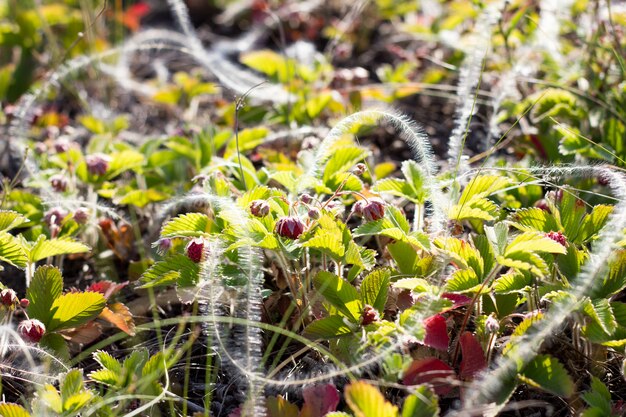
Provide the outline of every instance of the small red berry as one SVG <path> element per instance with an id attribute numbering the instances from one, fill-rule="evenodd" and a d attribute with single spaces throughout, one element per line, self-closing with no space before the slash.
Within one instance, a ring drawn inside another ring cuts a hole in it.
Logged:
<path id="1" fill-rule="evenodd" d="M 88 155 L 85 159 L 85 164 L 86 162 L 88 172 L 92 175 L 96 175 L 100 176 L 105 174 L 109 167 L 109 162 L 110 158 L 106 155 L 102 154 L 94 154 L 92 155 Z"/>
<path id="2" fill-rule="evenodd" d="M 297 239 L 304 231 L 305 225 L 298 217 L 294 216 L 287 216 L 279 219 L 276 223 L 275 228 L 275 232 L 279 235 L 286 238 L 293 239 Z"/>
<path id="3" fill-rule="evenodd" d="M 300 196 L 300 200 L 305 204 L 309 204 L 313 201 L 313 197 L 310 195 L 306 193 L 305 193 Z"/>
<path id="4" fill-rule="evenodd" d="M 30 301 L 28 299 L 24 298 L 19 301 L 21 307 L 25 309 L 29 307 Z"/>
<path id="5" fill-rule="evenodd" d="M 270 207 L 266 200 L 255 200 L 250 203 L 250 210 L 252 215 L 256 217 L 264 217 L 269 214 L 270 210 Z"/>
<path id="6" fill-rule="evenodd" d="M 52 176 L 51 176 L 49 180 L 50 184 L 55 192 L 64 192 L 67 190 L 68 186 L 68 181 L 66 177 L 64 175 L 60 174 L 56 174 Z"/>
<path id="7" fill-rule="evenodd" d="M 365 305 L 361 316 L 361 323 L 365 326 L 378 321 L 380 320 L 380 317 L 378 311 L 373 307 L 369 305 Z"/>
<path id="8" fill-rule="evenodd" d="M 60 226 L 64 219 L 67 215 L 67 212 L 63 208 L 59 207 L 54 207 L 44 213 L 44 222 L 49 226 L 55 225 Z"/>
<path id="9" fill-rule="evenodd" d="M 38 320 L 34 319 L 29 319 L 21 322 L 18 326 L 17 330 L 21 337 L 26 341 L 35 343 L 39 342 L 45 333 L 46 329 L 44 324 Z"/>
<path id="10" fill-rule="evenodd" d="M 546 233 L 545 236 L 557 242 L 563 246 L 567 246 L 567 240 L 565 236 L 559 231 L 560 232 L 555 232 L 551 231 L 551 232 Z"/>
<path id="11" fill-rule="evenodd" d="M 0 301 L 2 305 L 10 309 L 14 308 L 15 306 L 19 301 L 16 294 L 14 290 L 10 289 L 5 289 L 0 292 Z"/>
<path id="12" fill-rule="evenodd" d="M 379 220 L 383 218 L 385 213 L 385 202 L 381 199 L 375 198 L 371 198 L 362 208 L 362 214 L 366 221 L 374 221 Z"/>
<path id="13" fill-rule="evenodd" d="M 316 220 L 320 218 L 321 217 L 321 213 L 319 209 L 315 207 L 311 207 L 308 211 L 308 217 L 313 220 Z"/>
<path id="14" fill-rule="evenodd" d="M 537 201 L 536 201 L 534 205 L 534 207 L 538 208 L 549 213 L 551 212 L 551 210 L 546 199 L 541 199 Z"/>
<path id="15" fill-rule="evenodd" d="M 203 259 L 205 243 L 203 239 L 198 238 L 193 240 L 187 245 L 186 249 L 186 253 L 189 258 L 194 262 L 199 263 Z"/>
<path id="16" fill-rule="evenodd" d="M 84 208 L 79 208 L 77 209 L 76 209 L 73 215 L 73 218 L 76 223 L 81 224 L 85 224 L 89 218 L 89 210 L 88 210 Z"/>

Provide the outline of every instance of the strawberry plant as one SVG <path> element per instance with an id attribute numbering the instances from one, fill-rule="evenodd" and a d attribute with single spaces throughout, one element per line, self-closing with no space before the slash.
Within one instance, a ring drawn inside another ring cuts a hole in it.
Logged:
<path id="1" fill-rule="evenodd" d="M 86 2 L 47 0 L 0 6 L 0 44 L 11 48 L 0 54 L 0 124 L 7 139 L 0 147 L 0 348 L 3 401 L 0 416 L 263 416 L 267 417 L 497 415 L 536 415 L 539 407 L 559 415 L 622 415 L 626 332 L 626 185 L 623 166 L 623 9 L 618 5 L 577 1 L 555 7 L 551 2 L 364 2 L 348 10 L 339 5 L 257 1 L 245 8 L 220 2 L 121 2 L 99 6 Z"/>

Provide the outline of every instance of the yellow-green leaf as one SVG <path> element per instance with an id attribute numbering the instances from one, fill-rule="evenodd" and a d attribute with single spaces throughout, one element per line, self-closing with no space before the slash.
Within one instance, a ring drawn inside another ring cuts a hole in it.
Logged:
<path id="1" fill-rule="evenodd" d="M 102 294 L 97 292 L 84 292 L 80 293 L 68 293 L 57 298 L 54 302 L 51 309 L 52 315 L 47 326 L 47 331 L 54 331 L 69 328 L 76 327 L 98 316 L 106 304 L 106 300 Z"/>
<path id="2" fill-rule="evenodd" d="M 30 417 L 30 413 L 26 409 L 21 406 L 17 404 L 11 403 L 0 403 L 0 417 Z"/>
<path id="3" fill-rule="evenodd" d="M 347 386 L 344 391 L 345 399 L 356 417 L 396 417 L 399 415 L 397 407 L 388 402 L 377 388 L 363 381 L 356 381 Z"/>

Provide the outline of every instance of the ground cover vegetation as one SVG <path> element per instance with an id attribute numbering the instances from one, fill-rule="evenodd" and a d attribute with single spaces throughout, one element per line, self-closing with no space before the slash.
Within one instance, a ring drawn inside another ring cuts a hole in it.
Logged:
<path id="1" fill-rule="evenodd" d="M 0 336 L 1 416 L 177 416 L 360 417 L 625 415 L 626 329 L 626 80 L 626 7 L 610 1 L 314 1 L 186 1 L 9 0 L 0 5 L 1 194 L 0 205 Z"/>

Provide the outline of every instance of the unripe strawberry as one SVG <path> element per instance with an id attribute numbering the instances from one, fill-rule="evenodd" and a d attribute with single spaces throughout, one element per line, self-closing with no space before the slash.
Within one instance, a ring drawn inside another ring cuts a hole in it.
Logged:
<path id="1" fill-rule="evenodd" d="M 81 224 L 85 224 L 89 218 L 89 210 L 88 210 L 84 208 L 79 208 L 77 209 L 76 209 L 73 215 L 73 218 L 76 223 Z"/>
<path id="2" fill-rule="evenodd" d="M 385 213 L 385 202 L 378 198 L 373 198 L 366 202 L 366 203 L 362 208 L 362 214 L 366 221 L 372 221 L 379 220 L 383 218 Z"/>
<path id="3" fill-rule="evenodd" d="M 172 245 L 172 240 L 168 238 L 162 238 L 157 241 L 152 246 L 156 248 L 158 254 L 162 256 L 164 255 L 171 249 Z"/>
<path id="4" fill-rule="evenodd" d="M 49 180 L 50 184 L 54 191 L 59 192 L 65 192 L 67 189 L 68 185 L 68 181 L 66 177 L 64 175 L 60 174 L 56 174 L 52 176 L 51 176 Z"/>
<path id="5" fill-rule="evenodd" d="M 358 176 L 362 176 L 366 169 L 366 165 L 363 163 L 359 163 L 357 164 L 356 164 L 353 170 L 353 173 Z"/>
<path id="6" fill-rule="evenodd" d="M 270 210 L 270 207 L 266 200 L 255 200 L 250 203 L 250 210 L 252 215 L 256 217 L 264 217 L 269 214 Z"/>
<path id="7" fill-rule="evenodd" d="M 67 212 L 63 208 L 59 207 L 54 207 L 44 213 L 44 222 L 49 226 L 55 225 L 60 226 L 63 220 L 67 216 Z"/>
<path id="8" fill-rule="evenodd" d="M 495 334 L 499 331 L 500 327 L 500 323 L 499 322 L 493 313 L 489 315 L 485 322 L 485 331 L 490 334 Z"/>
<path id="9" fill-rule="evenodd" d="M 363 209 L 366 203 L 366 201 L 364 200 L 359 200 L 355 202 L 352 207 L 352 213 L 356 215 L 361 216 L 363 215 Z"/>
<path id="10" fill-rule="evenodd" d="M 313 197 L 310 195 L 306 193 L 305 193 L 300 196 L 300 200 L 305 204 L 309 204 L 313 201 Z"/>
<path id="11" fill-rule="evenodd" d="M 361 317 L 361 324 L 364 326 L 368 325 L 374 322 L 380 321 L 380 317 L 378 312 L 375 308 L 371 306 L 366 304 L 364 307 Z"/>
<path id="12" fill-rule="evenodd" d="M 110 158 L 106 155 L 97 153 L 99 154 L 88 155 L 85 159 L 85 164 L 86 162 L 88 172 L 92 175 L 96 175 L 100 176 L 105 174 L 109 167 L 109 162 Z"/>
<path id="13" fill-rule="evenodd" d="M 190 241 L 185 250 L 187 255 L 192 261 L 197 263 L 201 262 L 203 258 L 204 252 L 205 241 L 201 238 L 197 238 Z"/>
<path id="14" fill-rule="evenodd" d="M 545 234 L 543 235 L 555 241 L 563 246 L 567 246 L 567 240 L 565 236 L 560 232 L 561 231 L 557 232 L 552 231 Z"/>
<path id="15" fill-rule="evenodd" d="M 15 306 L 19 301 L 19 300 L 14 290 L 10 289 L 5 289 L 0 292 L 0 301 L 2 305 L 12 310 Z"/>
<path id="16" fill-rule="evenodd" d="M 25 309 L 29 307 L 30 301 L 28 299 L 24 298 L 19 301 L 21 307 Z"/>
<path id="17" fill-rule="evenodd" d="M 311 207 L 308 211 L 308 217 L 313 220 L 316 220 L 320 218 L 321 217 L 321 213 L 319 209 L 315 207 Z"/>
<path id="18" fill-rule="evenodd" d="M 279 235 L 286 238 L 291 239 L 297 239 L 304 231 L 305 225 L 298 217 L 294 216 L 287 216 L 279 219 L 276 223 L 275 228 L 275 232 Z"/>
<path id="19" fill-rule="evenodd" d="M 17 329 L 21 337 L 26 341 L 35 343 L 39 342 L 45 333 L 46 330 L 44 324 L 38 320 L 34 319 L 31 319 L 20 322 Z"/>
<path id="20" fill-rule="evenodd" d="M 539 199 L 541 200 L 536 201 L 534 205 L 534 207 L 538 208 L 549 213 L 551 212 L 550 208 L 546 199 Z"/>

